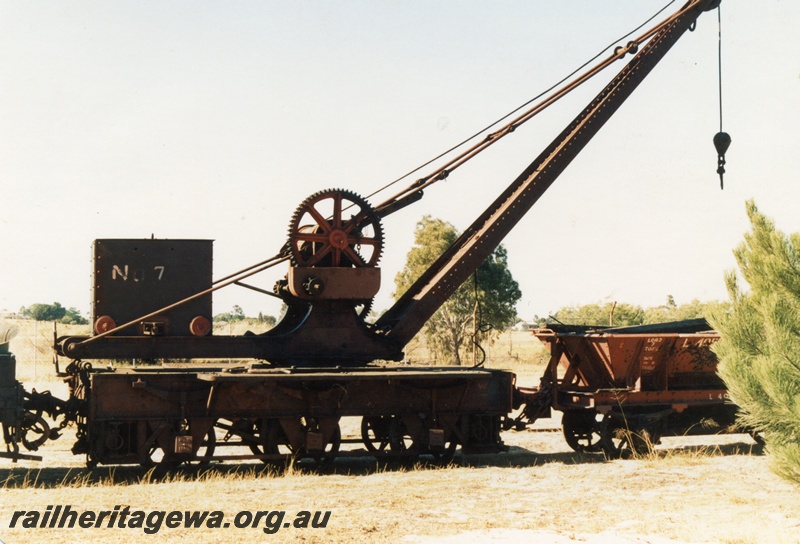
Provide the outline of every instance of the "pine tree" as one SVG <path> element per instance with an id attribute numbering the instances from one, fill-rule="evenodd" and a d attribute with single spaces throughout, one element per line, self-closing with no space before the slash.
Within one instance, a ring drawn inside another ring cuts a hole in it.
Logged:
<path id="1" fill-rule="evenodd" d="M 800 483 L 800 232 L 788 236 L 776 229 L 772 221 L 759 212 L 753 201 L 747 201 L 747 211 L 752 229 L 734 252 L 740 275 L 732 271 L 726 274 L 726 282 L 732 305 L 730 312 L 712 315 L 712 323 L 721 334 L 721 339 L 714 347 L 720 361 L 719 372 L 727 385 L 732 399 L 741 409 L 741 423 L 763 436 L 776 473 L 787 479 Z M 749 287 L 748 291 L 740 284 L 740 277 Z"/>

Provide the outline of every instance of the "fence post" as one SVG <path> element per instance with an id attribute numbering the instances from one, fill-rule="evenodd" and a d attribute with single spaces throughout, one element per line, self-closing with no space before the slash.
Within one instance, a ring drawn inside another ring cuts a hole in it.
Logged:
<path id="1" fill-rule="evenodd" d="M 37 370 L 38 348 L 38 320 L 35 319 L 34 322 L 33 347 L 33 355 L 34 377 L 35 382 L 38 378 Z"/>

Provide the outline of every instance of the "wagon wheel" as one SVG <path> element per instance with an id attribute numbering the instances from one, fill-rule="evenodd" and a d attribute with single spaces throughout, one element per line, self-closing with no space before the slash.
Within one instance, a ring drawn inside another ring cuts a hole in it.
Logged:
<path id="1" fill-rule="evenodd" d="M 375 453 L 382 454 L 388 451 L 395 453 L 400 453 L 408 451 L 408 446 L 406 443 L 407 433 L 401 419 L 395 416 L 365 416 L 362 418 L 361 429 L 362 439 L 368 451 Z"/>
<path id="2" fill-rule="evenodd" d="M 338 422 L 330 439 L 325 445 L 323 451 L 315 450 L 309 450 L 307 444 L 304 448 L 303 455 L 312 457 L 321 468 L 329 468 L 332 464 L 339 450 L 341 442 L 341 430 Z M 311 432 L 320 432 L 319 422 L 312 418 L 305 418 L 302 419 L 302 430 L 305 435 Z"/>
<path id="3" fill-rule="evenodd" d="M 312 454 L 312 456 L 320 468 L 325 469 L 331 468 L 340 448 L 341 440 L 341 430 L 338 424 L 337 425 L 330 441 L 327 443 L 323 452 L 317 452 Z"/>
<path id="4" fill-rule="evenodd" d="M 442 464 L 446 464 L 452 462 L 457 445 L 457 440 L 451 439 L 445 443 L 445 445 L 441 447 L 429 447 L 428 453 L 433 457 L 435 461 Z"/>
<path id="5" fill-rule="evenodd" d="M 603 451 L 607 457 L 615 459 L 631 454 L 631 440 L 632 432 L 626 424 L 624 419 L 616 417 L 611 413 L 607 413 L 604 417 L 601 424 L 601 446 Z"/>
<path id="6" fill-rule="evenodd" d="M 271 439 L 271 435 L 275 433 L 270 430 L 275 426 L 269 425 L 272 421 L 268 419 L 239 418 L 231 421 L 231 423 L 224 423 L 218 422 L 216 426 L 226 431 L 223 440 L 226 444 L 231 437 L 238 437 L 241 441 L 241 445 L 247 446 L 254 455 L 262 455 L 279 454 L 278 443 Z"/>
<path id="7" fill-rule="evenodd" d="M 218 420 L 215 426 L 225 432 L 222 439 L 222 443 L 229 444 L 231 437 L 237 437 L 241 440 L 241 444 L 249 447 L 256 454 L 260 453 L 260 438 L 258 435 L 258 420 L 243 417 L 236 419 L 232 418 L 228 420 Z"/>
<path id="8" fill-rule="evenodd" d="M 257 419 L 253 424 L 256 441 L 249 444 L 251 451 L 257 455 L 279 455 L 283 453 L 288 456 L 287 459 L 294 453 L 283 430 L 278 419 L 270 418 Z M 275 462 L 267 459 L 261 459 L 266 464 L 275 464 Z"/>
<path id="9" fill-rule="evenodd" d="M 285 431 L 278 419 L 270 419 L 267 433 L 270 438 L 270 443 L 284 447 L 289 450 L 289 459 L 309 458 L 314 460 L 320 468 L 327 468 L 331 466 L 339 450 L 341 442 L 341 430 L 337 420 L 329 439 L 325 443 L 321 449 L 309 449 L 307 442 L 311 433 L 318 433 L 322 434 L 319 422 L 316 418 L 308 418 L 304 416 L 296 419 L 293 423 L 297 427 L 292 431 Z M 298 445 L 292 443 L 292 439 L 296 440 L 299 435 L 304 441 Z"/>
<path id="10" fill-rule="evenodd" d="M 256 440 L 249 443 L 249 447 L 254 454 L 259 455 L 279 454 L 278 432 L 281 432 L 279 420 L 268 419 L 259 419 L 251 423 L 252 428 L 252 432 L 255 436 Z"/>
<path id="11" fill-rule="evenodd" d="M 186 464 L 200 467 L 204 467 L 208 466 L 214 454 L 216 446 L 216 435 L 213 424 L 209 429 L 195 455 L 195 457 L 187 461 Z"/>
<path id="12" fill-rule="evenodd" d="M 409 461 L 421 455 L 429 455 L 437 462 L 445 464 L 451 461 L 458 444 L 455 433 L 451 432 L 449 440 L 443 440 L 442 445 L 430 445 L 432 431 L 443 431 L 447 437 L 446 427 L 457 428 L 459 421 L 453 421 L 448 425 L 430 414 L 419 414 L 402 417 L 403 429 L 408 433 L 411 443 L 406 450 L 408 454 L 404 460 Z"/>
<path id="13" fill-rule="evenodd" d="M 600 444 L 605 454 L 611 458 L 620 458 L 630 456 L 631 454 L 642 455 L 652 452 L 654 447 L 660 439 L 660 434 L 655 427 L 638 426 L 629 421 L 620 413 L 608 412 L 602 420 L 600 433 L 601 437 Z"/>
<path id="14" fill-rule="evenodd" d="M 596 453 L 601 451 L 601 439 L 599 426 L 596 417 L 597 413 L 593 410 L 567 410 L 563 412 L 562 423 L 564 436 L 567 443 L 573 450 L 579 453 Z"/>
<path id="15" fill-rule="evenodd" d="M 428 444 L 426 453 L 432 456 L 435 461 L 441 464 L 446 464 L 452 461 L 458 443 L 455 434 L 451 432 L 449 440 L 445 440 L 443 446 L 435 446 Z M 433 420 L 429 423 L 433 424 L 428 429 L 429 432 L 433 430 L 445 430 L 445 437 L 447 434 L 446 430 L 442 428 L 442 422 Z M 452 422 L 453 426 L 457 426 L 457 422 Z"/>
<path id="16" fill-rule="evenodd" d="M 144 467 L 148 468 L 156 465 L 167 468 L 176 468 L 182 464 L 202 468 L 209 465 L 213 457 L 216 446 L 216 434 L 214 429 L 214 425 L 209 427 L 200 445 L 194 455 L 190 457 L 184 454 L 167 453 L 163 451 L 156 441 L 153 441 L 148 450 L 145 454 L 140 456 L 140 464 Z M 178 430 L 171 437 L 189 433 L 189 425 L 185 423 L 178 426 Z"/>
<path id="17" fill-rule="evenodd" d="M 203 468 L 209 465 L 213 456 L 216 446 L 216 434 L 212 425 L 207 432 L 195 454 L 191 456 L 185 454 L 165 453 L 158 464 L 169 468 L 176 468 L 181 465 L 185 465 L 191 467 Z"/>
<path id="18" fill-rule="evenodd" d="M 161 428 L 168 425 L 164 422 L 160 423 L 161 427 L 153 429 L 149 421 L 141 420 L 136 424 L 145 426 L 146 439 L 143 444 L 138 445 L 139 450 L 137 452 L 140 465 L 145 468 L 149 468 L 161 464 L 164 459 L 163 451 L 159 446 L 157 442 L 157 435 L 161 430 Z"/>
<path id="19" fill-rule="evenodd" d="M 375 267 L 380 259 L 383 246 L 383 235 L 379 217 L 366 200 L 351 192 L 343 190 L 327 190 L 312 195 L 303 202 L 293 215 L 289 230 L 289 248 L 292 261 L 296 266 L 367 267 Z"/>

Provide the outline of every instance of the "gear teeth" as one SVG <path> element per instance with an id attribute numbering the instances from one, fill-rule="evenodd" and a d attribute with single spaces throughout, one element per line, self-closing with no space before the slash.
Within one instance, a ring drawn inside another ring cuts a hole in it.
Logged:
<path id="1" fill-rule="evenodd" d="M 299 248 L 300 244 L 297 238 L 301 231 L 301 223 L 309 208 L 313 207 L 315 203 L 334 198 L 338 195 L 342 198 L 344 204 L 342 212 L 350 205 L 355 204 L 362 213 L 366 213 L 368 219 L 364 223 L 373 227 L 374 233 L 369 239 L 377 241 L 372 253 L 364 266 L 369 267 L 376 267 L 383 253 L 383 230 L 380 222 L 380 218 L 371 206 L 365 199 L 353 192 L 341 189 L 330 189 L 317 192 L 305 199 L 293 214 L 288 231 L 288 244 L 292 266 L 306 266 L 308 259 L 303 256 Z"/>

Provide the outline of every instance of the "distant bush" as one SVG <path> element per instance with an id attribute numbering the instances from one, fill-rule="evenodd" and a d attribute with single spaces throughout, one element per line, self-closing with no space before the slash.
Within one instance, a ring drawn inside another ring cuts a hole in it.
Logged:
<path id="1" fill-rule="evenodd" d="M 277 323 L 277 319 L 273 316 L 264 314 L 260 311 L 257 317 L 247 317 L 241 307 L 235 304 L 230 312 L 216 314 L 213 318 L 214 323 L 218 324 L 225 323 L 236 323 L 245 321 L 254 322 L 272 327 Z"/>
<path id="2" fill-rule="evenodd" d="M 217 314 L 213 317 L 213 321 L 218 322 L 226 322 L 230 323 L 244 320 L 246 317 L 244 312 L 242 308 L 238 305 L 234 305 L 231 311 L 224 313 Z"/>
<path id="3" fill-rule="evenodd" d="M 564 307 L 559 310 L 551 317 L 562 323 L 574 325 L 603 326 L 630 326 L 688 320 L 708 317 L 714 313 L 722 311 L 730 307 L 730 303 L 717 301 L 703 302 L 695 299 L 688 303 L 680 305 L 675 304 L 674 299 L 670 294 L 665 305 L 655 307 L 643 308 L 637 305 L 632 305 L 624 303 L 606 302 Z"/>
<path id="4" fill-rule="evenodd" d="M 57 301 L 52 304 L 35 303 L 28 307 L 22 307 L 19 313 L 21 316 L 39 321 L 59 322 L 65 324 L 75 324 L 80 325 L 87 324 L 88 320 L 81 315 L 80 311 L 73 307 L 65 308 Z"/>

